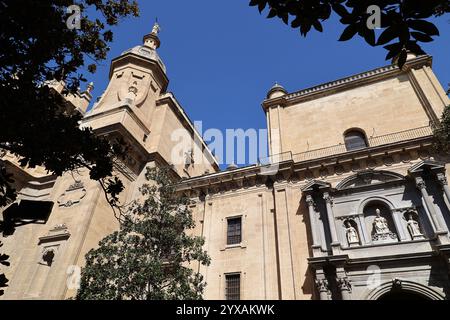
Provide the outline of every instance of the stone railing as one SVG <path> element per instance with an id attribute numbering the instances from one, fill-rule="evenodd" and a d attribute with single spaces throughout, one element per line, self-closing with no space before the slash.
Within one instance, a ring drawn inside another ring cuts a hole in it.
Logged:
<path id="1" fill-rule="evenodd" d="M 290 152 L 286 152 L 261 159 L 259 164 L 264 165 L 286 161 L 290 161 L 299 162 L 322 158 L 324 157 L 343 154 L 349 152 L 346 148 L 345 144 L 341 144 L 294 154 Z M 431 126 L 426 126 L 418 128 L 412 129 L 384 135 L 371 137 L 367 139 L 368 144 L 368 148 L 376 147 L 386 145 L 393 143 L 428 137 L 432 136 L 433 132 Z M 356 149 L 351 151 L 357 151 Z"/>

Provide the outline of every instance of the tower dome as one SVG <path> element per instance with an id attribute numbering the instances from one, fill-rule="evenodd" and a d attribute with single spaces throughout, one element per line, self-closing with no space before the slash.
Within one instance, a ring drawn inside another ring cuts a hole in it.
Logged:
<path id="1" fill-rule="evenodd" d="M 267 95 L 267 99 L 270 99 L 280 97 L 285 95 L 288 93 L 286 89 L 282 86 L 280 85 L 276 82 L 274 86 L 268 91 Z"/>
<path id="2" fill-rule="evenodd" d="M 152 60 L 158 63 L 164 72 L 167 72 L 166 67 L 162 61 L 157 51 L 160 46 L 161 42 L 158 36 L 158 34 L 161 29 L 157 21 L 153 28 L 151 33 L 144 36 L 143 39 L 143 45 L 139 45 L 125 51 L 121 54 L 122 56 L 128 54 L 134 54 L 141 57 Z"/>

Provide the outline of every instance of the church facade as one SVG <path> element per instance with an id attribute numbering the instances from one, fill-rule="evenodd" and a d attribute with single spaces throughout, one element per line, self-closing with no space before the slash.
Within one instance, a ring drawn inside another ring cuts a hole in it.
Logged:
<path id="1" fill-rule="evenodd" d="M 115 170 L 126 186 L 120 201 L 125 204 L 139 197 L 139 187 L 145 180 L 146 167 L 171 165 L 179 178 L 178 190 L 191 198 L 196 227 L 192 232 L 205 238 L 205 249 L 212 259 L 209 266 L 191 266 L 203 274 L 207 283 L 205 299 L 284 300 L 320 299 L 325 300 L 418 298 L 442 300 L 450 298 L 450 219 L 449 158 L 434 154 L 432 146 L 432 128 L 450 102 L 431 68 L 431 56 L 410 56 L 403 71 L 393 64 L 292 93 L 277 84 L 270 90 L 261 106 L 267 118 L 269 157 L 251 166 L 220 171 L 217 162 L 173 94 L 167 91 L 169 81 L 164 64 L 157 52 L 160 43 L 157 25 L 152 32 L 144 37 L 143 44 L 126 51 L 111 62 L 110 81 L 104 93 L 88 112 L 92 87 L 68 98 L 70 110 L 84 114 L 81 126 L 93 128 L 95 134 L 124 139 L 130 148 L 128 160 L 116 161 Z M 84 263 L 84 255 L 104 237 L 118 228 L 118 223 L 98 184 L 83 169 L 56 177 L 39 168 L 21 168 L 15 156 L 2 152 L 1 163 L 14 175 L 18 201 L 9 207 L 0 209 L 3 228 L 0 237 L 12 265 L 4 270 L 10 282 L 3 299 L 64 299 L 76 295 L 77 274 Z M 178 147 L 172 136 L 175 131 L 185 132 L 192 145 L 191 154 L 196 156 L 196 161 L 173 161 L 173 150 Z M 63 84 L 53 83 L 54 91 L 61 92 Z"/>

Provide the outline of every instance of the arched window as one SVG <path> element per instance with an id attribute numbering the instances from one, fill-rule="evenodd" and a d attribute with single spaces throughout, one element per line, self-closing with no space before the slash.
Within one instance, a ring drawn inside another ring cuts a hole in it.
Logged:
<path id="1" fill-rule="evenodd" d="M 366 138 L 364 133 L 358 130 L 349 130 L 351 131 L 347 131 L 344 135 L 344 138 L 347 151 L 357 150 L 360 149 L 367 148 L 368 146 Z"/>

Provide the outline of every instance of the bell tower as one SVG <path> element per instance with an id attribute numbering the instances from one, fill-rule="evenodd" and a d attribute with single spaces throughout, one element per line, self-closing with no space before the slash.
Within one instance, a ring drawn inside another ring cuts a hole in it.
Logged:
<path id="1" fill-rule="evenodd" d="M 206 170 L 212 172 L 218 170 L 217 164 L 191 122 L 173 94 L 167 91 L 169 82 L 166 72 L 166 68 L 157 51 L 161 44 L 159 37 L 160 26 L 156 21 L 150 33 L 143 36 L 143 44 L 125 51 L 111 62 L 108 87 L 90 112 L 86 113 L 82 122 L 82 126 L 92 128 L 97 135 L 106 135 L 112 139 L 119 137 L 125 141 L 130 150 L 127 156 L 133 160 L 126 164 L 136 175 L 140 175 L 144 166 L 153 161 L 166 165 L 174 165 L 179 176 L 187 176 L 203 174 Z M 206 161 L 198 161 L 187 170 L 185 161 L 174 155 L 174 150 L 177 146 L 177 142 L 173 139 L 172 135 L 181 129 L 185 131 L 192 141 L 190 148 L 197 148 L 196 156 L 198 160 L 206 156 Z M 193 146 L 195 140 L 199 146 Z"/>
<path id="2" fill-rule="evenodd" d="M 118 135 L 126 141 L 134 150 L 138 161 L 143 161 L 147 154 L 148 140 L 150 133 L 157 100 L 166 92 L 169 81 L 166 74 L 166 68 L 157 51 L 161 44 L 159 37 L 160 27 L 156 22 L 151 32 L 143 37 L 143 44 L 125 51 L 118 57 L 112 60 L 110 69 L 108 86 L 103 94 L 94 105 L 91 111 L 86 114 L 82 123 L 82 127 L 90 127 L 98 134 Z"/>

